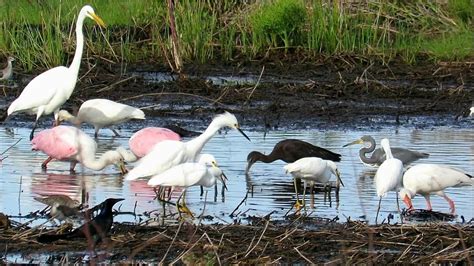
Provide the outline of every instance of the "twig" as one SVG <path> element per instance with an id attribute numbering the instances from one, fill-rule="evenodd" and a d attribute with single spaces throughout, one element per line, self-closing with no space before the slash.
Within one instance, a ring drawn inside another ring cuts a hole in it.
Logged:
<path id="1" fill-rule="evenodd" d="M 248 188 L 245 196 L 242 200 L 237 206 L 231 213 L 229 216 L 232 217 L 234 216 L 234 214 L 239 208 L 246 200 L 248 197 L 249 191 Z"/>
<path id="2" fill-rule="evenodd" d="M 254 87 L 250 93 L 247 97 L 247 101 L 250 100 L 251 97 L 259 84 L 262 76 L 264 72 L 265 66 L 263 66 L 261 72 L 257 81 L 255 85 L 254 86 Z"/>
<path id="3" fill-rule="evenodd" d="M 18 144 L 22 139 L 21 137 L 20 139 L 18 139 L 15 143 L 10 146 L 5 150 L 1 153 L 0 154 L 1 155 L 5 154 L 5 153 Z"/>
<path id="4" fill-rule="evenodd" d="M 179 233 L 182 225 L 185 222 L 180 222 L 177 230 L 176 231 L 175 235 L 170 244 L 168 247 L 168 248 L 161 261 L 160 262 L 161 265 L 163 265 L 163 263 L 167 256 Z"/>
<path id="5" fill-rule="evenodd" d="M 263 231 L 262 232 L 258 240 L 257 241 L 257 242 L 253 247 L 252 249 L 248 251 L 246 255 L 243 257 L 246 257 L 257 247 L 261 240 L 263 236 L 267 229 L 270 222 L 268 219 L 267 221 Z"/>
<path id="6" fill-rule="evenodd" d="M 297 247 L 294 247 L 294 250 L 304 259 L 309 263 L 312 265 L 315 265 L 315 263 L 310 260 L 299 251 Z"/>
<path id="7" fill-rule="evenodd" d="M 100 89 L 95 92 L 98 93 L 112 89 L 117 85 L 121 83 L 125 82 L 131 79 L 135 78 L 135 76 L 130 76 L 130 77 L 120 80 L 112 84 Z"/>
<path id="8" fill-rule="evenodd" d="M 162 92 L 158 92 L 160 93 L 147 93 L 129 97 L 118 100 L 121 102 L 138 98 L 140 98 L 148 96 L 153 96 L 172 95 L 179 95 L 190 96 L 199 98 L 207 100 L 215 104 L 218 104 L 222 106 L 226 106 L 224 104 L 220 103 L 215 100 L 208 97 L 198 95 L 187 93 L 178 92 L 172 93 Z"/>

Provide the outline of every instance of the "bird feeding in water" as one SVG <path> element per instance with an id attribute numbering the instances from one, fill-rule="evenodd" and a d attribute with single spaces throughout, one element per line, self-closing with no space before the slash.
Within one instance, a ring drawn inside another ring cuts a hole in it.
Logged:
<path id="1" fill-rule="evenodd" d="M 95 159 L 97 144 L 92 138 L 76 127 L 68 126 L 58 126 L 50 129 L 43 130 L 34 137 L 32 141 L 32 150 L 39 150 L 49 156 L 42 164 L 42 168 L 46 169 L 47 165 L 51 160 L 68 161 L 70 162 L 70 170 L 74 171 L 75 165 L 79 162 L 87 168 L 94 170 L 101 170 L 107 166 L 113 164 L 118 164 L 123 174 L 125 172 L 123 162 L 124 154 L 128 152 L 124 148 L 120 147 L 115 150 L 105 152 L 99 159 Z"/>
<path id="2" fill-rule="evenodd" d="M 450 207 L 451 214 L 455 214 L 455 206 L 454 201 L 449 198 L 444 192 L 443 190 L 450 187 L 470 186 L 474 186 L 474 178 L 460 170 L 445 165 L 429 164 L 418 164 L 408 169 L 403 176 L 403 188 L 400 190 L 399 194 L 409 210 L 413 210 L 412 198 L 417 194 L 421 195 L 425 198 L 427 205 L 427 209 L 431 211 L 432 209 L 429 195 L 433 193 L 442 197 L 447 201 Z"/>
<path id="3" fill-rule="evenodd" d="M 93 20 L 100 26 L 105 27 L 104 23 L 100 17 L 96 15 L 92 7 L 87 5 L 80 10 L 76 24 L 76 48 L 74 58 L 70 66 L 68 67 L 61 66 L 50 69 L 33 78 L 24 89 L 18 98 L 12 102 L 7 111 L 7 118 L 16 113 L 21 113 L 36 114 L 36 118 L 30 136 L 32 141 L 38 120 L 42 115 L 54 114 L 56 126 L 58 122 L 58 115 L 60 107 L 68 100 L 72 93 L 78 78 L 78 74 L 80 66 L 84 43 L 84 38 L 82 28 L 85 18 L 89 18 Z"/>
<path id="4" fill-rule="evenodd" d="M 167 140 L 157 143 L 149 153 L 138 161 L 138 164 L 125 176 L 126 180 L 133 180 L 144 177 L 148 177 L 159 174 L 174 166 L 187 162 L 195 162 L 197 157 L 202 150 L 204 146 L 217 132 L 220 128 L 229 127 L 238 130 L 242 135 L 250 141 L 247 135 L 241 130 L 238 122 L 235 116 L 228 112 L 216 116 L 202 134 L 195 138 L 186 142 Z"/>
<path id="5" fill-rule="evenodd" d="M 166 140 L 174 140 L 179 141 L 181 140 L 181 136 L 175 132 L 167 128 L 155 127 L 146 127 L 136 132 L 130 137 L 129 142 L 129 147 L 131 151 L 136 158 L 133 160 L 126 160 L 129 161 L 135 161 L 143 157 L 149 153 L 157 143 Z"/>
<path id="6" fill-rule="evenodd" d="M 379 214 L 382 197 L 384 197 L 388 191 L 396 191 L 401 184 L 403 172 L 403 165 L 402 161 L 393 157 L 388 139 L 385 138 L 381 140 L 381 145 L 386 155 L 386 159 L 380 166 L 377 170 L 375 176 L 375 183 L 377 195 L 379 198 L 379 200 L 376 217 L 376 224 L 377 222 L 378 214 Z M 398 205 L 398 193 L 397 195 L 397 207 Z"/>
<path id="7" fill-rule="evenodd" d="M 281 160 L 287 163 L 292 163 L 299 159 L 306 157 L 318 157 L 322 159 L 338 162 L 341 160 L 341 155 L 330 151 L 326 149 L 316 146 L 304 141 L 296 139 L 286 139 L 277 143 L 274 147 L 272 151 L 269 155 L 265 155 L 257 151 L 253 151 L 248 154 L 247 159 L 247 166 L 245 172 L 247 176 L 249 172 L 251 167 L 255 163 L 259 161 L 266 163 L 270 163 L 277 160 Z"/>
<path id="8" fill-rule="evenodd" d="M 7 59 L 7 66 L 1 71 L 2 75 L 0 78 L 0 80 L 8 80 L 12 78 L 13 74 L 13 66 L 12 62 L 16 61 L 15 60 L 15 58 L 11 56 L 10 55 Z"/>
<path id="9" fill-rule="evenodd" d="M 98 133 L 101 128 L 110 128 L 117 137 L 119 133 L 111 127 L 128 121 L 132 119 L 138 119 L 143 120 L 145 119 L 145 115 L 143 111 L 134 107 L 106 99 L 92 99 L 84 102 L 80 107 L 76 116 L 71 114 L 65 110 L 60 110 L 58 114 L 58 122 L 67 121 L 79 127 L 83 123 L 85 123 L 93 125 L 95 129 L 95 137 L 98 138 Z"/>
<path id="10" fill-rule="evenodd" d="M 227 179 L 223 173 L 218 167 L 212 166 L 210 167 L 202 163 L 184 163 L 172 167 L 159 174 L 152 176 L 147 184 L 154 187 L 158 186 L 182 187 L 183 190 L 177 201 L 176 205 L 178 209 L 178 214 L 182 211 L 191 215 L 192 217 L 192 214 L 186 205 L 186 190 L 188 187 L 200 185 L 200 186 L 209 187 L 214 186 L 219 179 L 225 187 L 225 180 Z M 181 197 L 182 199 L 182 205 L 179 204 Z"/>
<path id="11" fill-rule="evenodd" d="M 369 145 L 362 147 L 359 151 L 359 158 L 363 164 L 372 167 L 377 167 L 381 165 L 386 159 L 386 154 L 382 148 L 375 149 L 376 145 L 375 140 L 370 136 L 366 135 L 348 144 L 342 145 L 345 147 L 356 144 Z M 430 154 L 409 150 L 409 149 L 393 147 L 391 149 L 393 157 L 402 161 L 403 165 L 406 166 L 415 161 L 424 158 L 428 158 Z M 367 157 L 366 154 L 373 152 L 370 157 Z"/>
<path id="12" fill-rule="evenodd" d="M 303 201 L 303 206 L 305 206 L 305 197 L 307 182 L 311 182 L 311 189 L 315 182 L 325 184 L 329 182 L 331 175 L 335 175 L 337 179 L 336 180 L 337 186 L 341 185 L 344 186 L 342 180 L 341 180 L 339 171 L 336 164 L 332 161 L 323 159 L 316 157 L 305 157 L 284 166 L 285 171 L 293 176 L 294 180 L 295 191 L 297 199 L 296 205 L 297 209 L 301 208 L 300 204 L 295 180 L 298 178 L 304 180 Z M 312 188 L 310 193 L 313 193 Z"/>

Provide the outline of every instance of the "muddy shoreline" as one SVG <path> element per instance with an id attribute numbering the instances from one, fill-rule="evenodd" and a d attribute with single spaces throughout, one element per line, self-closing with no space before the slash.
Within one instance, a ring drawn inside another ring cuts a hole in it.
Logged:
<path id="1" fill-rule="evenodd" d="M 170 74 L 165 68 L 150 65 L 130 66 L 84 64 L 74 93 L 65 105 L 67 109 L 74 110 L 85 100 L 93 98 L 106 98 L 134 105 L 143 108 L 149 120 L 156 125 L 169 123 L 188 124 L 197 129 L 205 128 L 213 115 L 228 110 L 238 115 L 244 128 L 252 130 L 303 129 L 357 128 L 376 128 L 380 126 L 409 126 L 423 128 L 442 125 L 466 127 L 466 117 L 474 96 L 474 65 L 470 63 L 446 63 L 411 66 L 396 64 L 388 66 L 378 63 L 356 61 L 352 58 L 340 58 L 309 63 L 289 61 L 263 62 L 234 66 L 221 65 L 187 66 L 183 74 L 171 81 L 150 80 L 146 75 L 156 72 Z M 0 116 L 5 117 L 8 105 L 35 74 L 27 75 L 19 73 L 16 77 L 17 87 L 6 91 L 7 96 L 0 105 Z M 253 77 L 256 83 L 216 85 L 209 77 Z M 19 115 L 12 117 L 14 122 L 30 121 L 31 117 Z M 49 119 L 43 119 L 43 123 L 50 124 Z"/>

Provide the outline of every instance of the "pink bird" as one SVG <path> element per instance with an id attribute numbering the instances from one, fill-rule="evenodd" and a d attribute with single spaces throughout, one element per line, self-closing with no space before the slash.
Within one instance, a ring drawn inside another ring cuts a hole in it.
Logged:
<path id="1" fill-rule="evenodd" d="M 68 161 L 70 162 L 70 170 L 74 171 L 75 166 L 78 162 L 82 164 L 87 168 L 94 170 L 101 170 L 107 166 L 112 164 L 119 163 L 122 172 L 125 172 L 123 163 L 124 157 L 127 152 L 124 148 L 120 147 L 115 150 L 107 151 L 98 159 L 96 159 L 96 154 L 97 144 L 92 138 L 76 127 L 66 126 L 58 126 L 53 128 L 44 130 L 37 134 L 32 141 L 32 150 L 39 150 L 48 155 L 49 156 L 42 164 L 42 168 L 46 169 L 47 165 L 51 160 Z"/>
<path id="2" fill-rule="evenodd" d="M 132 153 L 136 156 L 135 160 L 131 159 L 126 159 L 126 161 L 135 161 L 139 158 L 143 157 L 151 151 L 154 145 L 164 140 L 175 140 L 180 141 L 181 139 L 180 135 L 171 130 L 166 128 L 154 127 L 148 127 L 135 132 L 129 140 L 129 146 Z"/>

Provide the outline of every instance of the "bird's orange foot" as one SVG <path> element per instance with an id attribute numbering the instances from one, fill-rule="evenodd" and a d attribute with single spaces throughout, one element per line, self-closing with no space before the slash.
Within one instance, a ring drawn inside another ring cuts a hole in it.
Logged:
<path id="1" fill-rule="evenodd" d="M 295 204 L 294 203 L 294 208 L 298 211 L 299 211 L 303 208 L 305 203 L 304 200 L 300 201 L 302 200 L 297 200 Z"/>
<path id="2" fill-rule="evenodd" d="M 178 211 L 181 213 L 185 213 L 189 215 L 193 218 L 194 218 L 193 214 L 192 213 L 186 205 L 183 205 L 179 204 L 178 207 Z"/>

